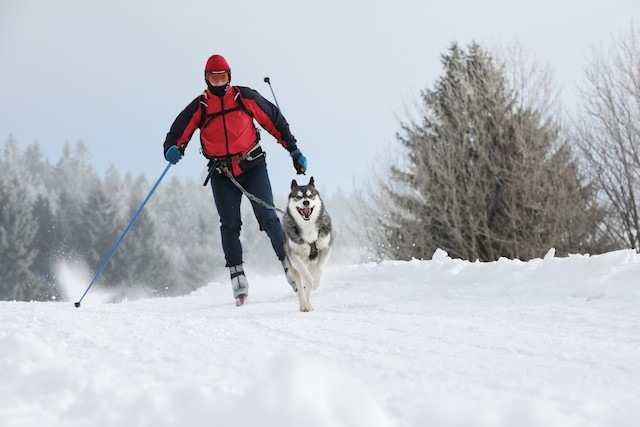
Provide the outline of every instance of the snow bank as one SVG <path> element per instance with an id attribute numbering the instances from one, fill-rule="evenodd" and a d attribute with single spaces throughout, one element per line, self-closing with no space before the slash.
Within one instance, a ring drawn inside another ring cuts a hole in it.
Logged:
<path id="1" fill-rule="evenodd" d="M 312 427 L 390 427 L 396 425 L 383 408 L 378 398 L 359 380 L 351 374 L 315 357 L 302 354 L 289 354 L 275 357 L 264 378 L 259 379 L 246 395 L 231 402 L 221 416 L 222 424 L 232 426 L 295 427 L 299 426 Z"/>
<path id="2" fill-rule="evenodd" d="M 430 261 L 395 261 L 330 267 L 314 299 L 315 312 L 302 313 L 282 274 L 262 276 L 249 265 L 250 298 L 247 305 L 236 309 L 228 283 L 212 283 L 188 296 L 140 300 L 106 305 L 99 289 L 92 289 L 81 309 L 72 306 L 82 290 L 73 287 L 74 273 L 69 273 L 70 302 L 0 302 L 0 426 L 5 427 L 46 426 L 232 426 L 386 427 L 423 426 L 632 427 L 640 417 L 640 256 L 633 251 L 619 251 L 597 256 L 577 255 L 558 259 L 551 250 L 544 258 L 526 262 L 502 259 L 492 263 L 460 261 L 439 250 Z"/>

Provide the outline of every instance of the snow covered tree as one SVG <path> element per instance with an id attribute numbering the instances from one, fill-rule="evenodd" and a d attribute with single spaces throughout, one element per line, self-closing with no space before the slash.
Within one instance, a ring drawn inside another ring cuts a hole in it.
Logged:
<path id="1" fill-rule="evenodd" d="M 24 186 L 17 178 L 0 175 L 0 255 L 0 298 L 6 300 L 24 300 L 37 299 L 40 290 L 30 269 L 38 251 L 32 247 L 32 243 L 38 226 L 33 217 L 31 207 L 24 196 Z"/>
<path id="2" fill-rule="evenodd" d="M 640 250 L 640 146 L 640 34 L 634 26 L 629 31 L 620 35 L 612 41 L 610 46 L 603 49 L 594 49 L 592 57 L 585 74 L 585 80 L 581 88 L 581 109 L 577 122 L 577 137 L 588 165 L 591 177 L 598 183 L 602 196 L 607 202 L 610 214 L 607 218 L 605 231 L 623 246 Z"/>
<path id="3" fill-rule="evenodd" d="M 55 167 L 54 173 L 53 186 L 61 191 L 64 191 L 76 198 L 80 204 L 85 202 L 91 190 L 94 189 L 98 178 L 93 167 L 89 162 L 90 155 L 86 145 L 82 142 L 78 142 L 72 150 L 70 144 L 65 145 L 62 156 Z"/>
<path id="4" fill-rule="evenodd" d="M 55 218 L 54 220 L 58 228 L 57 233 L 59 237 L 55 258 L 58 260 L 76 261 L 78 257 L 82 252 L 82 248 L 86 246 L 83 242 L 83 234 L 82 205 L 81 201 L 66 190 L 62 190 L 55 202 L 58 207 L 54 214 Z"/>
<path id="5" fill-rule="evenodd" d="M 34 202 L 38 196 L 48 197 L 50 193 L 49 188 L 53 179 L 53 169 L 51 165 L 44 156 L 38 143 L 35 143 L 28 146 L 22 155 L 23 159 L 22 164 L 26 171 L 31 177 L 30 187 L 32 187 L 34 195 L 32 196 Z"/>
<path id="6" fill-rule="evenodd" d="M 57 257 L 73 261 L 78 261 L 78 257 L 84 254 L 88 247 L 87 236 L 85 228 L 86 222 L 83 216 L 83 209 L 91 191 L 95 189 L 99 181 L 93 168 L 89 163 L 89 152 L 83 143 L 79 142 L 73 150 L 69 144 L 66 144 L 62 155 L 53 172 L 54 177 L 51 186 L 52 197 L 55 197 L 54 204 L 55 221 L 58 226 L 60 241 Z"/>
<path id="7" fill-rule="evenodd" d="M 32 207 L 39 193 L 44 192 L 43 187 L 38 186 L 39 180 L 29 170 L 28 162 L 29 158 L 24 156 L 14 138 L 10 137 L 4 147 L 3 154 L 0 160 L 0 216 L 0 282 L 0 298 L 21 300 L 46 299 L 51 292 L 32 270 L 34 263 L 39 252 L 39 248 L 34 243 L 34 238 L 39 228 Z"/>
<path id="8" fill-rule="evenodd" d="M 220 245 L 219 218 L 214 208 L 210 190 L 192 182 L 183 182 L 177 178 L 173 178 L 158 190 L 156 197 L 153 201 L 151 212 L 153 213 L 158 231 L 160 245 L 169 256 L 172 272 L 182 283 L 175 283 L 174 287 L 188 290 L 192 290 L 204 285 L 219 271 L 224 268 L 224 259 Z"/>
<path id="9" fill-rule="evenodd" d="M 124 181 L 113 165 L 108 169 L 104 180 L 100 179 L 89 162 L 90 154 L 82 141 L 74 146 L 66 145 L 62 156 L 54 168 L 44 157 L 37 143 L 30 145 L 23 153 L 14 138 L 9 138 L 0 161 L 0 179 L 2 186 L 0 193 L 0 275 L 0 298 L 25 300 L 57 297 L 55 267 L 58 260 L 86 263 L 90 270 L 97 271 L 151 187 L 144 175 L 134 179 L 128 173 Z M 144 289 L 171 295 L 183 294 L 206 284 L 216 271 L 215 259 L 224 265 L 218 242 L 217 220 L 209 190 L 192 182 L 182 183 L 176 180 L 163 186 L 139 217 L 103 272 L 100 281 L 123 291 L 122 296 L 133 290 Z"/>
<path id="10" fill-rule="evenodd" d="M 49 286 L 51 290 L 51 297 L 58 296 L 54 274 L 54 262 L 59 245 L 60 239 L 49 199 L 43 196 L 38 196 L 33 207 L 33 216 L 38 225 L 36 233 L 32 242 L 32 249 L 38 252 L 32 265 L 31 270 L 41 281 Z"/>
<path id="11" fill-rule="evenodd" d="M 502 257 L 526 259 L 542 256 L 552 246 L 562 253 L 572 249 L 565 245 L 573 234 L 562 227 L 572 212 L 590 209 L 569 145 L 562 139 L 559 125 L 532 106 L 521 102 L 505 77 L 505 72 L 488 53 L 474 42 L 465 50 L 454 43 L 443 57 L 444 75 L 436 82 L 435 89 L 422 91 L 422 109 L 419 120 L 403 125 L 397 137 L 406 150 L 406 163 L 392 166 L 379 200 L 386 208 L 377 225 L 383 232 L 384 245 L 389 256 L 401 259 L 430 257 L 437 248 L 445 249 L 452 256 L 465 259 L 489 261 Z"/>
<path id="12" fill-rule="evenodd" d="M 124 182 L 117 169 L 111 164 L 107 169 L 104 180 L 102 181 L 104 190 L 108 192 L 117 216 L 120 220 L 125 221 L 128 214 L 128 200 L 131 194 L 131 191 L 128 185 L 133 180 L 127 175 L 127 183 Z"/>
<path id="13" fill-rule="evenodd" d="M 149 210 L 145 208 L 130 229 L 114 257 L 115 264 L 109 275 L 119 283 L 128 288 L 140 289 L 145 288 L 151 289 L 156 292 L 165 293 L 166 288 L 173 282 L 168 258 L 163 249 L 158 243 L 158 235 L 154 220 Z M 130 193 L 125 201 L 128 207 L 125 218 L 118 230 L 119 236 L 134 216 L 149 189 L 150 185 L 143 175 L 132 181 L 129 176 L 127 180 Z"/>
<path id="14" fill-rule="evenodd" d="M 96 185 L 89 195 L 87 202 L 82 206 L 82 220 L 80 229 L 82 233 L 80 253 L 84 254 L 84 258 L 88 265 L 93 271 L 97 271 L 117 240 L 119 235 L 122 230 L 114 224 L 115 212 L 111 201 L 107 196 L 100 185 Z M 109 276 L 109 271 L 105 270 L 103 278 Z M 104 280 L 111 285 L 115 285 L 111 280 Z M 109 267 L 113 268 L 113 264 Z"/>
<path id="15" fill-rule="evenodd" d="M 0 165 L 2 166 L 2 174 L 14 183 L 18 183 L 22 193 L 21 195 L 26 203 L 32 203 L 35 199 L 37 195 L 37 191 L 32 174 L 28 169 L 27 165 L 17 142 L 12 136 L 7 141 L 4 148 Z"/>

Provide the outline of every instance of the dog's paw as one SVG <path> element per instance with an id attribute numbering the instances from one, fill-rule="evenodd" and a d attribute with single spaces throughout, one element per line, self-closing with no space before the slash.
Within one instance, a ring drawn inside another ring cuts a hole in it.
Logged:
<path id="1" fill-rule="evenodd" d="M 300 305 L 300 311 L 303 312 L 308 312 L 313 311 L 313 307 L 311 305 L 307 304 L 308 305 Z"/>

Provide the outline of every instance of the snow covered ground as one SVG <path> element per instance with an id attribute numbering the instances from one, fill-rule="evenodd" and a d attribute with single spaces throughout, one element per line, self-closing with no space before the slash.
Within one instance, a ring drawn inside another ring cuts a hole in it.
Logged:
<path id="1" fill-rule="evenodd" d="M 281 275 L 263 276 L 246 265 L 251 287 L 249 304 L 235 308 L 228 283 L 213 283 L 186 297 L 145 299 L 116 304 L 100 303 L 100 289 L 92 289 L 79 309 L 70 302 L 0 302 L 0 425 L 4 427 L 33 426 L 332 426 L 366 427 L 399 426 L 637 426 L 640 419 L 640 256 L 633 251 L 620 251 L 598 256 L 547 257 L 526 262 L 505 260 L 489 263 L 473 263 L 452 259 L 439 250 L 431 261 L 389 262 L 340 266 L 337 258 L 331 265 L 315 298 L 315 312 L 298 313 L 296 299 Z M 84 289 L 80 286 L 69 299 L 76 301 Z"/>

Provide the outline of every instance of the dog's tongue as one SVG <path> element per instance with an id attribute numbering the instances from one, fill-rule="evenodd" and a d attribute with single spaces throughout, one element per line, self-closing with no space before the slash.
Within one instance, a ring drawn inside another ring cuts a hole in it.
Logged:
<path id="1" fill-rule="evenodd" d="M 308 218 L 310 216 L 311 212 L 311 208 L 307 207 L 303 208 L 302 207 L 302 212 L 304 216 Z"/>

